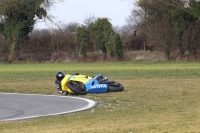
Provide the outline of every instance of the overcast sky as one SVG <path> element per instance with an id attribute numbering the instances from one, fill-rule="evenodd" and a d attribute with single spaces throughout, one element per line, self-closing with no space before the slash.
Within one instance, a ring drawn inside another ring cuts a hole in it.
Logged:
<path id="1" fill-rule="evenodd" d="M 57 23 L 61 22 L 63 24 L 67 24 L 71 22 L 77 22 L 82 24 L 85 18 L 87 18 L 91 16 L 100 17 L 105 17 L 109 18 L 113 26 L 122 26 L 126 24 L 125 18 L 126 19 L 131 13 L 132 8 L 133 10 L 133 4 L 134 0 L 63 0 L 63 2 L 57 4 L 56 3 L 54 7 L 52 7 L 49 13 L 50 14 L 51 14 L 56 18 L 52 19 Z M 52 26 L 53 25 L 49 23 L 45 23 L 39 22 L 35 25 L 35 28 L 48 28 Z"/>

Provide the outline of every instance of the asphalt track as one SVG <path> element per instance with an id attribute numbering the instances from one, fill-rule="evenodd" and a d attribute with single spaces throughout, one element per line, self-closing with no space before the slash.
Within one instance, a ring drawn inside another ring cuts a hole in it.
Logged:
<path id="1" fill-rule="evenodd" d="M 28 94 L 8 93 L 0 93 L 0 122 L 5 121 L 20 120 L 24 119 L 41 117 L 48 116 L 64 114 L 77 112 L 86 110 L 94 108 L 97 104 L 96 102 L 88 99 L 81 98 L 69 96 L 64 96 L 44 95 Z"/>

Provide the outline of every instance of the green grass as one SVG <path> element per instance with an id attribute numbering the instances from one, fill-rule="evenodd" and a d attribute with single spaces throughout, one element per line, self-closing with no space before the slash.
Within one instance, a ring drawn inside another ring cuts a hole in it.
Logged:
<path id="1" fill-rule="evenodd" d="M 24 120 L 20 121 L 4 122 L 0 122 L 0 131 L 4 133 L 25 133 L 29 132 L 40 133 L 56 133 L 54 132 L 65 133 L 67 132 L 72 133 L 106 133 L 110 132 L 117 133 L 145 133 L 149 132 L 174 133 L 186 132 L 187 133 L 200 132 L 199 126 L 200 120 L 200 77 L 200 63 L 191 63 L 187 62 L 177 63 L 158 63 L 142 62 L 122 62 L 110 63 L 106 62 L 96 63 L 53 63 L 31 64 L 0 64 L 0 92 L 16 92 L 25 93 L 48 94 L 52 94 L 59 95 L 56 90 L 54 85 L 55 73 L 60 70 L 66 73 L 70 73 L 79 72 L 91 76 L 101 73 L 109 78 L 119 82 L 123 84 L 126 90 L 122 92 L 98 94 L 88 94 L 84 96 L 77 96 L 79 97 L 88 98 L 99 102 L 99 106 L 95 109 L 77 113 L 48 117 Z"/>
<path id="2" fill-rule="evenodd" d="M 103 63 L 64 63 L 52 64 L 48 63 L 44 64 L 0 64 L 0 80 L 29 80 L 46 79 L 50 79 L 50 80 L 54 79 L 55 75 L 57 71 L 62 71 L 66 73 L 73 73 L 77 72 L 92 76 L 96 75 L 97 73 L 101 73 L 112 78 L 119 79 L 124 79 L 147 78 L 198 78 L 200 75 L 199 69 L 200 63 L 160 63 L 138 62 L 128 62 L 122 63 L 124 62 L 114 63 L 105 63 L 101 62 Z"/>

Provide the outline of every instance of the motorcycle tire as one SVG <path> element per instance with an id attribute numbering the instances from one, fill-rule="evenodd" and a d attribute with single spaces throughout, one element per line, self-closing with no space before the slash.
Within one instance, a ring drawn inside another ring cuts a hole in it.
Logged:
<path id="1" fill-rule="evenodd" d="M 67 82 L 67 87 L 71 89 L 75 94 L 85 95 L 86 94 L 86 90 L 83 84 L 84 83 L 76 82 L 69 82 L 68 84 Z"/>
<path id="2" fill-rule="evenodd" d="M 115 82 L 108 84 L 108 92 L 116 92 L 123 91 L 124 90 L 124 86 L 122 84 Z"/>

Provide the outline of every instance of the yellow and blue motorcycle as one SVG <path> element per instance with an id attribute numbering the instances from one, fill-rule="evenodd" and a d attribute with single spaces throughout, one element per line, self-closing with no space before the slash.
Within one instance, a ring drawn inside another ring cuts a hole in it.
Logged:
<path id="1" fill-rule="evenodd" d="M 88 76 L 79 74 L 79 73 L 72 74 L 68 74 L 66 75 L 62 72 L 57 72 L 56 77 L 55 83 L 57 87 L 57 90 L 62 94 L 77 94 L 84 95 L 87 93 L 99 93 L 114 92 L 123 91 L 124 89 L 123 85 L 117 82 L 108 80 L 108 78 L 103 76 L 100 74 L 96 75 L 98 76 L 92 77 Z"/>

